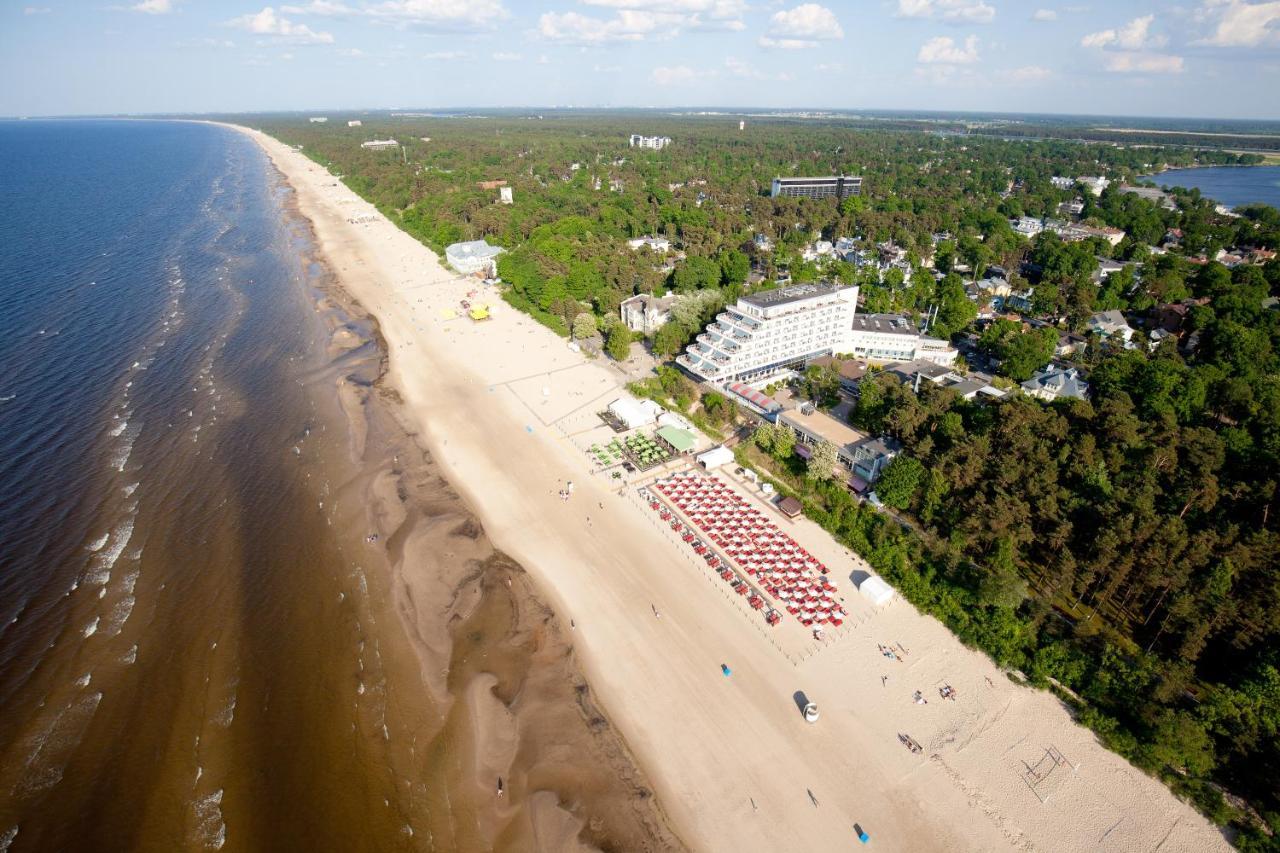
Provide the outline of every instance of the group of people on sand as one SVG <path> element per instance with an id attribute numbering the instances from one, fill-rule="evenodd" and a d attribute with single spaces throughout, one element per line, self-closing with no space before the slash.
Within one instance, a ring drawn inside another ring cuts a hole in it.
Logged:
<path id="1" fill-rule="evenodd" d="M 910 736 L 902 733 L 898 735 L 900 741 L 913 753 L 921 753 L 923 750 L 922 746 Z"/>
<path id="2" fill-rule="evenodd" d="M 904 663 L 905 651 L 899 644 L 898 649 L 902 651 L 902 656 L 893 648 L 882 644 L 878 644 L 878 648 L 880 652 L 884 657 Z"/>
<path id="3" fill-rule="evenodd" d="M 938 689 L 941 697 L 941 698 L 955 701 L 957 697 L 957 692 L 951 685 L 947 684 Z"/>

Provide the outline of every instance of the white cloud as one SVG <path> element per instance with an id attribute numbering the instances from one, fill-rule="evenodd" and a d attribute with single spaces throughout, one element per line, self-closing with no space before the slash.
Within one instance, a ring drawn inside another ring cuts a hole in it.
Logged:
<path id="1" fill-rule="evenodd" d="M 293 54 L 287 52 L 280 55 L 280 59 L 287 61 L 291 61 L 295 58 Z"/>
<path id="2" fill-rule="evenodd" d="M 358 48 L 340 48 L 336 51 L 338 55 L 349 58 L 360 58 L 365 56 L 365 52 Z"/>
<path id="3" fill-rule="evenodd" d="M 782 49 L 788 50 L 817 48 L 820 43 L 814 40 L 785 38 L 783 39 L 777 39 L 767 36 L 760 36 L 757 41 L 758 45 L 763 48 Z"/>
<path id="4" fill-rule="evenodd" d="M 678 66 L 661 66 L 654 68 L 651 74 L 651 79 L 656 85 L 663 86 L 681 85 L 690 83 L 699 77 L 700 73 L 687 66 L 682 65 Z"/>
<path id="5" fill-rule="evenodd" d="M 1117 73 L 1136 73 L 1169 74 L 1181 73 L 1184 69 L 1184 60 L 1182 56 L 1148 53 L 1131 53 L 1109 54 L 1105 65 L 1107 71 Z"/>
<path id="6" fill-rule="evenodd" d="M 329 44 L 335 40 L 329 32 L 315 32 L 304 24 L 295 23 L 278 15 L 273 8 L 268 6 L 257 13 L 244 15 L 229 21 L 228 25 L 254 34 L 272 37 L 278 40 L 298 44 Z"/>
<path id="7" fill-rule="evenodd" d="M 1254 47 L 1268 43 L 1280 43 L 1280 2 L 1247 3 L 1240 0 L 1207 0 L 1196 14 L 1197 22 L 1214 27 L 1213 34 L 1196 43 L 1222 47 Z"/>
<path id="8" fill-rule="evenodd" d="M 1013 70 L 1010 74 L 1011 79 L 1015 82 L 1022 83 L 1038 82 L 1047 79 L 1052 76 L 1052 71 L 1045 67 L 1033 65 L 1028 65 Z"/>
<path id="9" fill-rule="evenodd" d="M 979 59 L 977 37 L 970 35 L 965 40 L 963 47 L 959 45 L 950 37 L 935 37 L 924 44 L 920 49 L 917 56 L 917 62 L 924 65 L 962 65 L 976 63 Z"/>
<path id="10" fill-rule="evenodd" d="M 1166 40 L 1161 36 L 1150 36 L 1150 28 L 1155 19 L 1154 14 L 1133 19 L 1118 29 L 1109 29 L 1089 34 L 1083 37 L 1081 45 L 1088 48 L 1112 47 L 1123 50 L 1136 51 L 1163 45 Z"/>
<path id="11" fill-rule="evenodd" d="M 358 11 L 339 2 L 332 2 L 332 0 L 312 0 L 304 6 L 289 5 L 281 7 L 281 12 L 288 14 L 326 16 L 338 17 L 358 14 Z"/>
<path id="12" fill-rule="evenodd" d="M 1058 17 L 1058 13 L 1054 10 L 1041 8 L 1036 10 L 1032 16 L 1032 20 L 1038 22 L 1049 22 L 1056 21 Z"/>
<path id="13" fill-rule="evenodd" d="M 460 60 L 469 58 L 470 56 L 466 51 L 438 51 L 424 54 L 422 58 L 426 60 Z"/>
<path id="14" fill-rule="evenodd" d="M 511 15 L 499 0 L 385 0 L 380 3 L 364 8 L 363 13 L 373 18 L 387 21 L 402 26 L 459 32 L 471 32 L 491 29 Z"/>
<path id="15" fill-rule="evenodd" d="M 587 5 L 631 11 L 672 14 L 681 16 L 689 29 L 725 29 L 738 31 L 745 28 L 742 18 L 747 9 L 746 0 L 580 0 Z"/>
<path id="16" fill-rule="evenodd" d="M 932 18 L 936 16 L 947 22 L 959 25 L 991 23 L 995 17 L 996 9 L 982 0 L 898 0 L 898 16 L 908 18 Z"/>
<path id="17" fill-rule="evenodd" d="M 685 16 L 676 13 L 623 10 L 610 19 L 601 19 L 587 16 L 574 12 L 560 13 L 550 12 L 540 15 L 537 33 L 546 40 L 572 44 L 593 45 L 623 41 L 640 41 L 650 37 L 671 37 L 677 34 L 686 22 Z"/>
<path id="18" fill-rule="evenodd" d="M 772 36 L 784 39 L 819 40 L 831 40 L 843 38 L 843 30 L 833 12 L 826 7 L 813 3 L 806 3 L 789 10 L 779 11 L 772 16 L 770 24 L 770 32 Z"/>
<path id="19" fill-rule="evenodd" d="M 37 15 L 48 14 L 53 10 L 48 7 L 40 7 L 28 6 L 23 8 L 23 14 L 28 16 Z"/>
<path id="20" fill-rule="evenodd" d="M 171 0 L 142 0 L 142 1 L 130 7 L 130 10 L 146 14 L 166 14 L 172 11 L 172 4 Z"/>
<path id="21" fill-rule="evenodd" d="M 592 71 L 595 73 L 602 73 L 613 74 L 622 72 L 622 67 L 617 65 L 603 65 L 597 64 L 592 67 Z"/>
<path id="22" fill-rule="evenodd" d="M 841 72 L 845 69 L 843 63 L 839 62 L 832 62 L 830 63 L 821 63 L 815 66 L 815 69 L 821 72 Z"/>
<path id="23" fill-rule="evenodd" d="M 523 58 L 522 54 L 513 52 L 496 52 L 492 54 L 492 60 L 500 62 L 517 62 L 522 60 Z"/>

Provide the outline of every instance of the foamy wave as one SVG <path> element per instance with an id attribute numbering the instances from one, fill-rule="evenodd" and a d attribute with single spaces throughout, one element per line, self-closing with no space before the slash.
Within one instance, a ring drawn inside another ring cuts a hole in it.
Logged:
<path id="1" fill-rule="evenodd" d="M 43 730 L 27 739 L 30 749 L 25 765 L 28 773 L 19 786 L 26 792 L 35 792 L 49 788 L 61 781 L 65 767 L 81 739 L 103 696 L 100 691 L 76 699 L 54 716 Z"/>
<path id="2" fill-rule="evenodd" d="M 106 633 L 109 637 L 118 635 L 130 616 L 136 601 L 133 595 L 126 595 L 115 605 L 109 617 L 109 621 Z"/>
<path id="3" fill-rule="evenodd" d="M 118 437 L 123 433 L 128 426 L 128 420 L 120 420 L 118 424 L 109 431 L 109 435 L 113 437 Z"/>
<path id="4" fill-rule="evenodd" d="M 92 677 L 91 673 L 86 673 L 75 681 L 76 685 L 82 688 L 90 685 Z"/>
<path id="5" fill-rule="evenodd" d="M 198 841 L 207 849 L 219 850 L 224 846 L 226 839 L 226 828 L 220 806 L 224 790 L 218 790 L 195 801 L 193 807 L 197 825 Z"/>
<path id="6" fill-rule="evenodd" d="M 97 539 L 93 540 L 86 546 L 87 550 L 94 552 L 100 551 L 109 539 L 110 533 L 107 532 Z"/>
<path id="7" fill-rule="evenodd" d="M 131 496 L 141 483 L 136 482 L 125 486 L 122 489 L 126 497 Z"/>
<path id="8" fill-rule="evenodd" d="M 97 631 L 100 620 L 100 617 L 94 617 L 85 627 L 82 631 L 82 636 L 87 639 Z"/>
<path id="9" fill-rule="evenodd" d="M 128 665 L 132 665 L 137 659 L 138 647 L 135 643 L 120 659 L 121 663 Z"/>
<path id="10" fill-rule="evenodd" d="M 86 574 L 84 580 L 88 583 L 101 586 L 106 584 L 109 580 L 112 569 L 132 538 L 134 527 L 134 519 L 131 515 L 119 524 L 110 534 L 110 545 L 98 553 Z"/>
<path id="11" fill-rule="evenodd" d="M 6 853 L 19 833 L 19 826 L 14 826 L 0 836 L 0 853 Z"/>

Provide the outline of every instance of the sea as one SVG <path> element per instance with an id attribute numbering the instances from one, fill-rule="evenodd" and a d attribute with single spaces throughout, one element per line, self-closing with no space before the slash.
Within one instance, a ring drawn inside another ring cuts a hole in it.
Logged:
<path id="1" fill-rule="evenodd" d="M 570 637 L 522 568 L 492 547 L 476 518 L 399 419 L 396 393 L 380 386 L 387 360 L 375 322 L 345 292 L 325 263 L 291 188 L 252 139 L 227 127 L 197 122 L 87 120 L 0 122 L 0 550 L 0 851 L 526 851 L 543 848 L 550 825 L 561 849 L 682 850 L 625 744 L 590 698 Z M 511 746 L 510 763 L 494 768 L 483 756 L 490 741 Z"/>
<path id="2" fill-rule="evenodd" d="M 287 189 L 253 141 L 229 129 L 197 123 L 133 121 L 26 121 L 0 125 L 0 421 L 0 851 L 422 849 L 423 781 L 402 767 L 408 736 L 428 710 L 418 678 L 391 678 L 392 665 L 414 671 L 402 642 L 397 665 L 390 661 L 395 632 L 375 627 L 388 606 L 348 519 L 340 519 L 338 487 L 356 477 L 333 384 L 337 373 L 377 369 L 373 343 L 336 357 L 326 346 L 334 318 L 316 310 L 323 278 L 305 223 L 289 210 Z"/>
<path id="3" fill-rule="evenodd" d="M 1264 203 L 1280 210 L 1280 166 L 1250 166 L 1246 167 L 1211 167 L 1168 170 L 1146 178 L 1162 186 L 1174 186 L 1189 189 L 1198 188 L 1204 196 L 1232 208 L 1253 203 Z"/>

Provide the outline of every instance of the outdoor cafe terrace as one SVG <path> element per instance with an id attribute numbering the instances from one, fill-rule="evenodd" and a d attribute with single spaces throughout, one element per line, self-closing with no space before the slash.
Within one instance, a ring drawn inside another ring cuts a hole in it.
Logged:
<path id="1" fill-rule="evenodd" d="M 766 518 L 764 514 L 715 477 L 694 473 L 678 473 L 654 482 L 652 487 L 711 541 L 726 559 L 751 577 L 761 590 L 807 627 L 822 625 L 840 626 L 847 614 L 836 599 L 837 588 L 827 577 L 828 568 Z M 745 584 L 730 571 L 728 578 L 722 570 L 721 575 L 742 594 L 746 594 Z M 650 506 L 657 511 L 663 511 L 655 498 L 649 497 Z M 779 621 L 770 617 L 770 625 Z"/>

